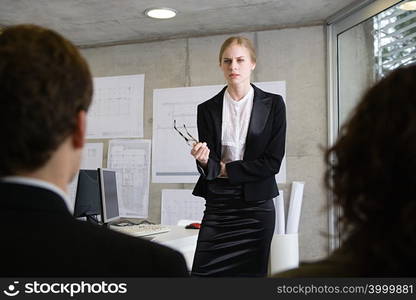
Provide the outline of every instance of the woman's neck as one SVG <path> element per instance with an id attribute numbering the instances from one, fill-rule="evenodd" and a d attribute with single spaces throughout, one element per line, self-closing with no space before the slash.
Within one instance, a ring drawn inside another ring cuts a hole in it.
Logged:
<path id="1" fill-rule="evenodd" d="M 245 97 L 249 91 L 249 90 L 251 86 L 249 82 L 248 84 L 232 85 L 228 85 L 227 90 L 229 94 L 233 100 L 238 101 Z"/>

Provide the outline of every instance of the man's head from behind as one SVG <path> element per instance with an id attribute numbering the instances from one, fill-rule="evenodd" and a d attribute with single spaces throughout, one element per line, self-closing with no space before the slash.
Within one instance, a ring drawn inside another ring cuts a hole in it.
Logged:
<path id="1" fill-rule="evenodd" d="M 7 28 L 0 36 L 0 139 L 2 143 L 0 150 L 0 176 L 13 175 L 24 172 L 32 172 L 46 164 L 64 141 L 79 129 L 80 116 L 85 120 L 85 114 L 91 102 L 92 92 L 92 80 L 88 66 L 75 46 L 54 31 L 33 25 L 20 25 Z M 83 135 L 81 140 L 75 143 L 75 148 L 81 148 L 83 143 Z"/>

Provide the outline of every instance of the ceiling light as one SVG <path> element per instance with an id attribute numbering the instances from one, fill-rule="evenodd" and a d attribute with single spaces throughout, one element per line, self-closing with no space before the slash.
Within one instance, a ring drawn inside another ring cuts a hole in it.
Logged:
<path id="1" fill-rule="evenodd" d="M 171 8 L 151 8 L 145 10 L 145 14 L 149 17 L 159 19 L 169 19 L 175 17 L 177 13 L 177 11 Z"/>
<path id="2" fill-rule="evenodd" d="M 399 8 L 403 10 L 408 10 L 408 11 L 412 10 L 416 10 L 416 1 L 410 1 L 406 2 L 400 5 Z"/>

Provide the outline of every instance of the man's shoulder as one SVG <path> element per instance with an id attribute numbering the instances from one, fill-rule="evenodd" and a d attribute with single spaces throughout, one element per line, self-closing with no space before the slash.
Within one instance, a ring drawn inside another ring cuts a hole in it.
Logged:
<path id="1" fill-rule="evenodd" d="M 78 220 L 76 225 L 89 241 L 103 249 L 103 255 L 111 254 L 113 257 L 109 260 L 115 260 L 120 259 L 129 262 L 129 268 L 132 269 L 136 267 L 138 274 L 153 274 L 152 276 L 187 276 L 186 263 L 182 254 L 175 250 L 142 238 L 129 236 L 109 229 L 86 223 Z"/>
<path id="2" fill-rule="evenodd" d="M 186 264 L 183 257 L 179 252 L 144 239 L 128 236 L 111 230 L 107 228 L 76 219 L 69 213 L 62 199 L 47 190 L 44 194 L 41 189 L 36 189 L 36 193 L 41 193 L 35 196 L 27 191 L 20 193 L 23 187 L 13 187 L 13 191 L 7 192 L 8 196 L 0 192 L 0 217 L 1 233 L 4 245 L 2 249 L 6 256 L 10 258 L 10 263 L 5 264 L 0 274 L 9 275 L 20 270 L 26 275 L 48 276 L 52 275 L 69 276 L 91 275 L 98 276 L 187 276 Z M 30 248 L 30 256 L 24 253 Z"/>
<path id="3" fill-rule="evenodd" d="M 131 237 L 94 224 L 57 214 L 50 214 L 34 212 L 23 215 L 24 221 L 16 227 L 1 230 L 5 244 L 2 250 L 14 263 L 6 264 L 0 274 L 7 275 L 13 274 L 14 270 L 22 270 L 23 275 L 50 276 L 54 275 L 65 276 L 128 276 L 149 277 L 162 276 L 166 277 L 177 276 L 187 276 L 187 270 L 185 261 L 182 255 L 174 250 L 141 238 Z M 30 255 L 22 255 L 30 248 Z M 7 225 L 5 220 L 1 220 L 2 225 Z"/>

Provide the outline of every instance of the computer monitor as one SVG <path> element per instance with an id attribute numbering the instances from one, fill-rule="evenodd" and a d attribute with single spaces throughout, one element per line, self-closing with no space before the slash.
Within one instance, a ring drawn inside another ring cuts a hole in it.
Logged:
<path id="1" fill-rule="evenodd" d="M 74 213 L 74 217 L 78 218 L 81 217 L 86 217 L 89 222 L 95 223 L 99 223 L 97 216 L 101 214 L 101 202 L 99 189 L 98 174 L 98 170 L 93 170 L 81 169 L 79 173 L 75 200 Z"/>
<path id="2" fill-rule="evenodd" d="M 101 198 L 102 215 L 102 219 L 104 223 L 108 223 L 115 220 L 120 219 L 117 188 L 116 173 L 114 170 L 99 168 L 98 171 L 99 182 Z"/>

